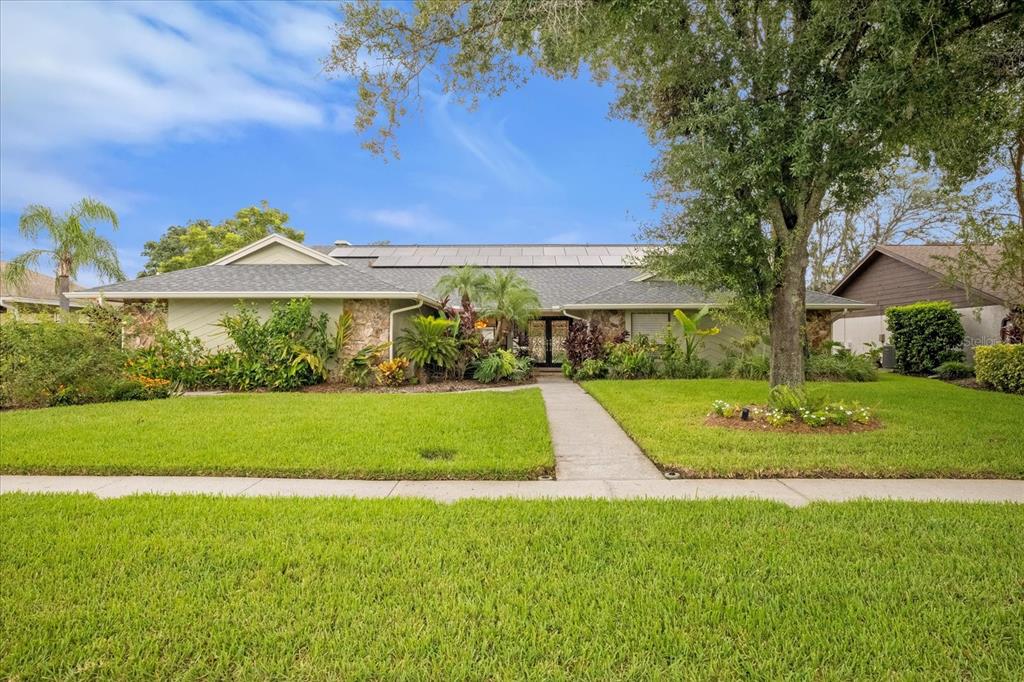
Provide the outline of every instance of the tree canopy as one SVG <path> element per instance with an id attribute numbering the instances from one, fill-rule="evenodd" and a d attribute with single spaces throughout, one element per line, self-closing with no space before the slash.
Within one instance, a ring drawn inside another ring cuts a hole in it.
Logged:
<path id="1" fill-rule="evenodd" d="M 943 166 L 950 178 L 973 177 L 1003 132 L 1002 102 L 1020 82 L 1024 57 L 1024 5 L 1012 0 L 709 0 L 702 2 L 635 0 L 595 3 L 584 0 L 420 0 L 411 9 L 361 0 L 346 5 L 325 70 L 356 75 L 359 85 L 358 130 L 373 132 L 366 146 L 379 153 L 393 147 L 395 127 L 421 91 L 422 75 L 436 76 L 441 89 L 473 104 L 478 96 L 498 94 L 538 71 L 556 77 L 577 76 L 583 67 L 598 81 L 614 83 L 618 93 L 612 113 L 641 124 L 660 153 L 651 174 L 657 197 L 672 207 L 664 222 L 647 230 L 646 236 L 666 245 L 651 255 L 646 265 L 683 281 L 732 292 L 736 304 L 769 321 L 772 334 L 772 383 L 802 383 L 802 338 L 809 236 L 828 195 L 840 206 L 852 205 L 875 193 L 877 172 L 907 153 L 919 162 Z"/>
<path id="2" fill-rule="evenodd" d="M 146 242 L 142 254 L 148 259 L 144 269 L 139 276 L 146 276 L 205 265 L 264 237 L 276 233 L 299 242 L 303 241 L 304 233 L 287 225 L 289 218 L 287 213 L 271 207 L 263 200 L 260 205 L 247 207 L 238 211 L 234 216 L 214 226 L 209 220 L 194 220 L 183 226 L 171 226 L 159 240 Z"/>

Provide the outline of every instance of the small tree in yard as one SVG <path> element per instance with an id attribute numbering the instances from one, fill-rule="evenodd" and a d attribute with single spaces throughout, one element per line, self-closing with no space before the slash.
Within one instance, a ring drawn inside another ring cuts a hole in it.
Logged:
<path id="1" fill-rule="evenodd" d="M 469 310 L 474 299 L 479 303 L 480 295 L 487 281 L 488 276 L 480 267 L 470 264 L 451 268 L 449 272 L 439 279 L 435 288 L 436 293 L 442 296 L 448 296 L 454 293 L 459 295 L 462 310 Z"/>
<path id="2" fill-rule="evenodd" d="M 496 323 L 494 337 L 499 346 L 504 346 L 508 334 L 514 326 L 522 327 L 535 316 L 540 304 L 537 293 L 521 275 L 511 270 L 496 270 L 486 278 L 482 286 L 483 306 L 480 312 L 481 316 L 495 319 Z"/>
<path id="3" fill-rule="evenodd" d="M 58 214 L 48 207 L 36 204 L 28 206 L 19 218 L 19 232 L 28 239 L 35 241 L 45 234 L 53 245 L 47 249 L 39 248 L 28 251 L 12 259 L 4 269 L 3 276 L 11 288 L 19 286 L 25 281 L 29 269 L 45 256 L 55 262 L 55 283 L 61 309 L 66 312 L 71 308 L 66 294 L 70 291 L 70 283 L 84 266 L 93 268 L 104 278 L 117 281 L 126 279 L 119 265 L 116 247 L 107 239 L 98 234 L 95 227 L 90 227 L 88 223 L 105 222 L 117 230 L 119 220 L 113 209 L 95 199 L 85 198 L 75 204 L 65 214 Z"/>
<path id="4" fill-rule="evenodd" d="M 907 153 L 946 169 L 952 179 L 972 177 L 998 140 L 1003 119 L 991 114 L 1022 76 L 1024 57 L 1024 5 L 1013 0 L 861 0 L 759 0 L 639 0 L 598 3 L 581 0 L 486 0 L 418 2 L 410 7 L 363 0 L 342 5 L 343 18 L 325 70 L 357 75 L 360 98 L 356 128 L 376 132 L 366 146 L 379 153 L 393 146 L 396 125 L 420 91 L 420 75 L 436 74 L 443 90 L 473 101 L 481 95 L 496 95 L 536 71 L 557 77 L 576 76 L 584 65 L 598 82 L 613 82 L 619 90 L 613 113 L 641 124 L 660 153 L 652 174 L 660 198 L 678 207 L 646 235 L 666 245 L 648 256 L 647 267 L 712 290 L 729 290 L 737 306 L 770 323 L 772 350 L 771 383 L 801 384 L 804 379 L 802 344 L 809 234 L 822 215 L 826 195 L 841 209 L 872 195 L 879 172 Z"/>

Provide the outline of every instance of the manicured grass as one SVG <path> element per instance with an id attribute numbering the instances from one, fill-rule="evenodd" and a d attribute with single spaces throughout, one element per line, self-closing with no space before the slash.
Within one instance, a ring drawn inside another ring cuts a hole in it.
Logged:
<path id="1" fill-rule="evenodd" d="M 933 380 L 884 374 L 877 383 L 814 383 L 807 386 L 836 400 L 854 400 L 875 408 L 885 427 L 878 431 L 837 435 L 752 432 L 703 425 L 713 400 L 720 399 L 742 404 L 767 402 L 766 382 L 718 380 L 593 381 L 584 385 L 659 466 L 693 476 L 725 477 L 820 476 L 885 477 L 991 477 L 1024 478 L 1024 397 L 968 389 Z"/>
<path id="2" fill-rule="evenodd" d="M 0 677 L 22 679 L 83 677 L 118 679 L 567 679 L 782 679 L 1020 679 L 1024 671 L 1024 542 L 1024 508 L 1011 506 L 868 502 L 791 508 L 764 502 L 466 501 L 448 507 L 418 500 L 348 501 L 342 500 L 145 497 L 103 500 L 85 496 L 4 495 L 0 559 Z"/>
<path id="3" fill-rule="evenodd" d="M 450 478 L 523 479 L 553 470 L 554 462 L 543 402 L 537 388 L 517 391 L 450 394 L 249 394 L 101 404 L 3 413 L 0 417 L 0 469 L 3 473 L 224 475 L 300 477 L 441 479 Z"/>

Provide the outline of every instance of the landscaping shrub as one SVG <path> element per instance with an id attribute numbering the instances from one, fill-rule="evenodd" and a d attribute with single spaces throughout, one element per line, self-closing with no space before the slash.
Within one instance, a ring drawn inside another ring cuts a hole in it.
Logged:
<path id="1" fill-rule="evenodd" d="M 510 351 L 499 348 L 478 361 L 472 378 L 483 383 L 492 383 L 500 380 L 523 381 L 529 377 L 532 366 L 528 358 L 520 358 Z"/>
<path id="2" fill-rule="evenodd" d="M 770 373 L 770 359 L 767 355 L 759 353 L 727 356 L 720 364 L 715 374 L 725 378 L 756 380 L 768 380 Z"/>
<path id="3" fill-rule="evenodd" d="M 608 377 L 616 379 L 638 379 L 654 377 L 656 373 L 656 353 L 654 345 L 644 336 L 639 336 L 632 340 L 607 346 L 607 357 Z"/>
<path id="4" fill-rule="evenodd" d="M 60 322 L 46 321 L 31 323 L 4 321 L 0 326 L 0 406 L 11 408 L 77 404 L 125 399 L 144 399 L 166 396 L 169 392 L 165 385 L 142 383 L 150 378 L 143 376 L 129 376 L 127 366 L 128 356 L 120 347 L 119 328 L 67 319 Z"/>
<path id="5" fill-rule="evenodd" d="M 566 361 L 574 372 L 587 360 L 597 360 L 605 358 L 605 343 L 603 333 L 598 325 L 593 322 L 573 319 L 569 324 L 569 328 L 564 343 L 563 348 L 566 355 Z"/>
<path id="6" fill-rule="evenodd" d="M 867 355 L 856 355 L 845 349 L 841 349 L 834 353 L 812 353 L 807 360 L 805 371 L 807 380 L 814 381 L 877 381 L 877 369 L 873 359 Z"/>
<path id="7" fill-rule="evenodd" d="M 592 358 L 585 360 L 575 372 L 574 377 L 577 381 L 600 379 L 607 376 L 608 370 L 607 364 L 604 360 Z"/>
<path id="8" fill-rule="evenodd" d="M 953 380 L 974 377 L 974 372 L 973 368 L 963 362 L 953 361 L 947 361 L 935 368 L 934 372 L 938 378 L 945 380 Z"/>
<path id="9" fill-rule="evenodd" d="M 945 361 L 962 361 L 963 356 L 961 348 L 964 340 L 964 330 L 960 316 L 949 302 L 920 302 L 915 304 L 888 308 L 886 312 L 886 320 L 895 354 L 896 369 L 905 374 L 926 374 Z"/>
<path id="10" fill-rule="evenodd" d="M 366 346 L 360 349 L 350 358 L 344 362 L 341 372 L 342 379 L 351 385 L 361 388 L 368 387 L 377 375 L 376 370 L 381 354 L 389 347 L 390 343 L 385 343 Z"/>
<path id="11" fill-rule="evenodd" d="M 408 359 L 404 357 L 397 357 L 390 360 L 385 361 L 374 367 L 374 372 L 379 385 L 389 387 L 397 387 L 406 383 L 408 377 L 407 373 L 410 363 Z"/>
<path id="12" fill-rule="evenodd" d="M 130 368 L 137 373 L 150 377 L 164 379 L 174 386 L 184 389 L 209 388 L 221 387 L 223 383 L 222 375 L 211 371 L 210 364 L 211 356 L 204 347 L 201 341 L 184 330 L 165 330 L 157 332 L 151 346 L 137 351 L 129 362 Z"/>
<path id="13" fill-rule="evenodd" d="M 286 302 L 274 301 L 268 319 L 261 321 L 255 308 L 248 304 L 238 304 L 234 315 L 225 315 L 220 323 L 238 349 L 226 366 L 224 374 L 229 387 L 245 389 L 265 387 L 277 390 L 286 390 L 322 382 L 329 376 L 328 364 L 337 352 L 345 317 L 339 319 L 335 336 L 328 332 L 328 317 L 324 312 L 314 316 L 310 299 L 292 299 Z"/>
<path id="14" fill-rule="evenodd" d="M 975 375 L 979 382 L 986 386 L 1008 393 L 1024 394 L 1024 344 L 996 344 L 987 346 L 979 346 L 975 348 Z"/>
<path id="15" fill-rule="evenodd" d="M 665 378 L 680 379 L 703 378 L 709 376 L 711 368 L 710 363 L 696 355 L 704 336 L 718 333 L 718 329 L 704 330 L 708 333 L 695 334 L 691 337 L 684 327 L 684 345 L 682 345 L 670 327 L 665 330 L 662 343 L 658 350 L 660 362 L 658 369 L 659 376 Z"/>

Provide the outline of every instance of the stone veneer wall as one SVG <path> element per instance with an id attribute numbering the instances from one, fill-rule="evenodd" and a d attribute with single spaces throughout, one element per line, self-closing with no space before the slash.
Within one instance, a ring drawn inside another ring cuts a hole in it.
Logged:
<path id="1" fill-rule="evenodd" d="M 594 310 L 587 316 L 601 331 L 605 341 L 610 341 L 626 330 L 625 312 L 614 310 Z"/>
<path id="2" fill-rule="evenodd" d="M 344 310 L 352 315 L 352 329 L 341 355 L 345 357 L 350 357 L 363 347 L 385 343 L 389 341 L 389 331 L 391 306 L 389 300 L 379 299 L 353 299 L 344 301 Z"/>

